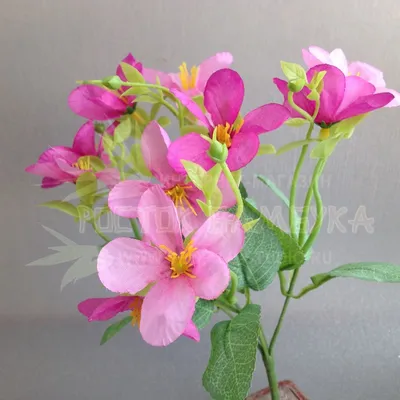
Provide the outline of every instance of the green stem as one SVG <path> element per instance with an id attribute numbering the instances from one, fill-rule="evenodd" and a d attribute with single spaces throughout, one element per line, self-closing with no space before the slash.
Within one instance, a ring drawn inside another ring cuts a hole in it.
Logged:
<path id="1" fill-rule="evenodd" d="M 288 102 L 293 109 L 297 112 L 304 118 L 311 123 L 314 123 L 313 118 L 312 116 L 295 104 L 294 99 L 294 93 L 289 91 L 288 96 Z"/>
<path id="2" fill-rule="evenodd" d="M 161 100 L 160 102 L 177 118 L 180 118 L 178 113 L 174 107 L 169 103 L 165 100 Z"/>
<path id="3" fill-rule="evenodd" d="M 142 237 L 138 223 L 136 219 L 130 219 L 130 222 L 134 235 L 137 240 L 141 240 L 142 238 Z"/>
<path id="4" fill-rule="evenodd" d="M 98 236 L 102 238 L 105 242 L 109 242 L 112 240 L 106 236 L 106 235 L 102 233 L 97 225 L 97 223 L 95 219 L 92 219 L 91 224 L 94 230 Z"/>
<path id="5" fill-rule="evenodd" d="M 247 305 L 251 304 L 251 298 L 250 289 L 247 287 L 245 287 L 244 290 L 244 292 L 246 300 L 246 305 Z"/>
<path id="6" fill-rule="evenodd" d="M 236 273 L 231 270 L 230 271 L 231 283 L 231 287 L 229 292 L 227 296 L 227 299 L 230 304 L 233 304 L 237 302 L 236 297 L 235 295 L 237 290 L 238 282 L 238 278 L 236 274 Z"/>
<path id="7" fill-rule="evenodd" d="M 236 216 L 239 220 L 243 212 L 243 200 L 238 186 L 229 168 L 225 162 L 222 163 L 220 163 L 222 170 L 228 181 L 235 195 L 237 201 L 237 205 Z"/>
<path id="8" fill-rule="evenodd" d="M 280 288 L 282 295 L 287 296 L 287 290 L 286 288 L 287 284 L 285 275 L 283 271 L 279 271 L 278 274 L 279 279 L 280 283 Z"/>

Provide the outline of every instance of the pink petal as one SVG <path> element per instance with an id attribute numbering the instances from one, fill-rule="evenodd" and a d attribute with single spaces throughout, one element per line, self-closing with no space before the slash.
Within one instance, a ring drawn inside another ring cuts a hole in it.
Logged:
<path id="1" fill-rule="evenodd" d="M 51 147 L 43 152 L 39 157 L 38 162 L 54 162 L 55 158 L 60 158 L 64 159 L 70 163 L 73 163 L 77 161 L 81 154 L 77 154 L 75 151 L 68 147 L 62 146 L 53 146 L 55 147 Z"/>
<path id="2" fill-rule="evenodd" d="M 224 124 L 229 123 L 231 126 L 235 121 L 240 111 L 244 96 L 244 84 L 242 79 L 236 71 L 229 69 L 221 69 L 212 74 L 207 83 L 204 90 L 204 104 L 206 109 L 210 114 L 214 125 Z"/>
<path id="3" fill-rule="evenodd" d="M 327 51 L 317 46 L 311 46 L 309 47 L 309 51 L 318 61 L 317 65 L 318 64 L 328 64 L 330 60 L 330 53 Z"/>
<path id="4" fill-rule="evenodd" d="M 194 321 L 189 321 L 189 322 L 183 333 L 183 336 L 185 336 L 197 342 L 201 341 L 200 340 L 200 333 L 197 327 L 193 322 Z"/>
<path id="5" fill-rule="evenodd" d="M 73 177 L 77 177 L 86 171 L 80 170 L 80 169 L 73 166 L 69 163 L 63 159 L 60 158 L 56 158 L 55 161 L 60 170 L 69 175 Z"/>
<path id="6" fill-rule="evenodd" d="M 347 76 L 348 74 L 348 63 L 345 55 L 342 49 L 337 48 L 332 51 L 329 56 L 330 58 L 330 63 L 338 68 Z"/>
<path id="7" fill-rule="evenodd" d="M 56 180 L 65 182 L 73 180 L 70 175 L 66 173 L 59 168 L 56 163 L 52 162 L 39 162 L 41 163 L 36 163 L 29 166 L 25 169 L 26 172 L 44 177 L 51 178 Z"/>
<path id="8" fill-rule="evenodd" d="M 89 322 L 94 321 L 103 321 L 108 320 L 114 317 L 119 313 L 129 310 L 133 300 L 136 297 L 132 296 L 118 296 L 110 298 L 91 298 L 79 303 L 78 308 L 79 312 L 87 317 Z"/>
<path id="9" fill-rule="evenodd" d="M 117 293 L 127 293 L 134 294 L 145 288 L 150 283 L 156 281 L 169 270 L 169 265 L 165 258 L 164 253 L 148 244 L 138 240 L 125 237 L 120 237 L 106 244 L 100 251 L 97 261 L 97 267 L 100 280 L 107 289 Z"/>
<path id="10" fill-rule="evenodd" d="M 44 177 L 42 180 L 41 187 L 45 189 L 52 188 L 56 187 L 63 184 L 65 182 L 61 180 L 48 177 Z"/>
<path id="11" fill-rule="evenodd" d="M 236 197 L 227 179 L 223 173 L 222 173 L 219 180 L 218 185 L 218 186 L 222 193 L 223 198 L 221 206 L 221 208 L 229 208 L 234 206 L 237 202 Z"/>
<path id="12" fill-rule="evenodd" d="M 120 182 L 120 172 L 115 168 L 106 168 L 102 170 L 95 173 L 96 177 L 106 185 L 110 189 Z"/>
<path id="13" fill-rule="evenodd" d="M 118 216 L 129 218 L 136 218 L 138 215 L 137 211 L 141 197 L 146 190 L 153 186 L 151 182 L 136 180 L 127 180 L 117 183 L 110 192 L 108 198 L 108 204 L 111 211 Z"/>
<path id="14" fill-rule="evenodd" d="M 173 342 L 184 333 L 192 317 L 195 307 L 195 294 L 187 279 L 183 278 L 179 278 L 173 279 L 167 278 L 156 283 L 156 285 L 150 289 L 149 293 L 145 296 L 142 307 L 140 327 L 140 331 L 143 338 L 146 342 L 154 346 L 165 346 Z"/>
<path id="15" fill-rule="evenodd" d="M 231 146 L 229 149 L 228 157 L 226 161 L 231 171 L 235 171 L 241 169 L 249 163 L 256 157 L 259 147 L 259 138 L 257 134 L 251 133 L 244 133 L 240 132 L 233 137 Z"/>
<path id="16" fill-rule="evenodd" d="M 320 60 L 309 51 L 310 50 L 303 49 L 302 51 L 303 59 L 307 67 L 311 68 L 319 64 L 321 64 L 321 60 Z"/>
<path id="17" fill-rule="evenodd" d="M 155 245 L 162 245 L 166 246 L 171 250 L 178 253 L 183 249 L 183 243 L 177 211 L 172 201 L 159 186 L 154 185 L 143 194 L 139 202 L 138 211 L 138 217 L 144 233 Z"/>
<path id="18" fill-rule="evenodd" d="M 68 99 L 68 103 L 72 111 L 78 115 L 91 120 L 102 120 L 115 119 L 120 117 L 125 113 L 127 106 L 119 97 L 118 95 L 113 92 L 98 86 L 92 85 L 82 85 L 72 91 Z"/>
<path id="19" fill-rule="evenodd" d="M 279 104 L 274 103 L 270 103 L 257 108 L 253 110 L 246 115 L 244 119 L 244 123 L 241 129 L 240 128 L 240 133 L 249 133 L 259 134 L 267 132 L 274 130 L 278 128 L 290 117 L 290 113 L 287 108 Z"/>
<path id="20" fill-rule="evenodd" d="M 244 243 L 244 231 L 241 223 L 233 214 L 225 212 L 218 212 L 207 219 L 207 220 L 192 237 L 194 246 L 198 249 L 205 249 L 214 252 L 228 262 L 235 258 L 242 248 Z"/>
<path id="21" fill-rule="evenodd" d="M 203 299 L 212 300 L 220 296 L 222 293 L 228 286 L 230 278 L 230 272 L 227 263 L 218 255 L 211 251 L 204 249 L 199 249 L 193 253 L 192 258 L 193 267 L 192 272 L 196 278 L 189 280 L 197 296 Z"/>
<path id="22" fill-rule="evenodd" d="M 396 107 L 400 106 L 400 93 L 392 89 L 384 88 L 386 87 L 382 87 L 380 88 L 376 88 L 375 94 L 376 93 L 389 93 L 393 95 L 394 97 L 395 98 L 384 107 Z"/>
<path id="23" fill-rule="evenodd" d="M 202 92 L 203 92 L 208 79 L 212 74 L 218 70 L 227 68 L 231 65 L 233 61 L 233 57 L 231 53 L 227 52 L 222 52 L 215 55 L 209 58 L 202 62 L 199 66 L 197 81 L 196 87 Z"/>
<path id="24" fill-rule="evenodd" d="M 146 68 L 143 68 L 142 72 L 143 76 L 146 81 L 146 82 L 156 84 L 157 82 L 157 77 L 158 77 L 162 86 L 172 89 L 173 88 L 179 89 L 178 88 L 173 82 L 171 78 L 168 74 L 164 72 Z"/>
<path id="25" fill-rule="evenodd" d="M 189 235 L 195 230 L 199 228 L 207 219 L 207 218 L 203 212 L 197 204 L 194 204 L 193 207 L 196 211 L 196 215 L 189 209 L 187 208 L 181 211 L 181 208 L 179 211 L 179 216 L 181 221 L 182 227 L 182 232 L 185 237 Z"/>
<path id="26" fill-rule="evenodd" d="M 82 156 L 85 155 L 91 155 L 96 156 L 97 152 L 95 144 L 95 133 L 93 121 L 89 121 L 82 125 L 75 136 L 72 147 L 73 151 L 77 153 Z"/>
<path id="27" fill-rule="evenodd" d="M 188 160 L 196 163 L 202 166 L 204 169 L 208 170 L 215 164 L 207 154 L 210 144 L 198 134 L 194 133 L 192 134 L 188 134 L 175 140 L 169 147 L 167 156 L 170 166 L 177 172 L 181 174 L 187 174 L 180 160 Z"/>
<path id="28" fill-rule="evenodd" d="M 385 87 L 386 85 L 385 81 L 383 77 L 383 72 L 369 64 L 361 62 L 352 62 L 349 66 L 349 74 L 352 75 L 358 76 L 374 85 L 376 87 Z"/>

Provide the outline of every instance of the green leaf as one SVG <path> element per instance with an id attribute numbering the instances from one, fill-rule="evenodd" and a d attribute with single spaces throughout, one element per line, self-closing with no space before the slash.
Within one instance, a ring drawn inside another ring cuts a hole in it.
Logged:
<path id="1" fill-rule="evenodd" d="M 165 127 L 171 124 L 171 120 L 169 118 L 165 116 L 160 116 L 162 117 L 158 118 L 157 122 L 158 122 L 160 126 Z"/>
<path id="2" fill-rule="evenodd" d="M 311 143 L 319 141 L 316 139 L 305 139 L 303 140 L 302 140 L 291 142 L 283 146 L 277 150 L 276 155 L 280 155 L 286 152 L 302 146 L 311 144 Z"/>
<path id="3" fill-rule="evenodd" d="M 78 218 L 78 211 L 75 205 L 72 204 L 67 202 L 56 200 L 52 200 L 54 201 L 51 201 L 40 204 L 40 206 L 47 207 L 49 208 L 58 210 L 72 216 L 76 218 Z"/>
<path id="4" fill-rule="evenodd" d="M 259 305 L 251 304 L 245 307 L 237 316 L 230 321 L 223 321 L 216 324 L 211 331 L 211 353 L 208 365 L 203 376 L 203 384 L 205 388 L 210 394 L 213 399 L 220 400 L 241 400 L 245 399 L 249 391 L 255 367 L 258 338 L 260 327 L 260 318 L 261 310 Z"/>
<path id="5" fill-rule="evenodd" d="M 247 190 L 242 182 L 240 182 L 239 185 L 239 189 L 242 199 L 244 199 L 248 198 L 248 194 Z"/>
<path id="6" fill-rule="evenodd" d="M 145 83 L 145 80 L 141 73 L 134 67 L 131 65 L 121 61 L 120 65 L 122 69 L 126 79 L 128 82 L 137 83 Z"/>
<path id="7" fill-rule="evenodd" d="M 317 92 L 317 94 L 322 92 L 320 91 L 322 85 L 324 76 L 325 76 L 327 71 L 321 71 L 316 73 L 315 73 L 312 79 L 308 85 L 307 85 L 310 90 L 316 90 Z"/>
<path id="8" fill-rule="evenodd" d="M 160 98 L 161 100 L 160 96 L 156 95 L 155 93 L 149 92 L 148 93 L 139 95 L 136 100 L 136 102 L 147 103 L 157 105 L 159 104 L 161 108 Z"/>
<path id="9" fill-rule="evenodd" d="M 150 117 L 148 113 L 144 109 L 140 107 L 136 107 L 135 111 L 131 116 L 131 118 L 137 122 L 139 126 L 144 127 L 150 122 Z"/>
<path id="10" fill-rule="evenodd" d="M 298 64 L 281 61 L 281 68 L 284 74 L 287 78 L 289 82 L 292 81 L 296 81 L 300 79 L 305 81 L 307 82 L 306 72 L 302 66 Z"/>
<path id="11" fill-rule="evenodd" d="M 151 177 L 152 177 L 152 174 L 148 168 L 145 162 L 142 154 L 141 147 L 140 143 L 136 143 L 132 145 L 131 150 L 132 161 L 134 166 L 138 173 L 139 173 L 144 176 Z"/>
<path id="12" fill-rule="evenodd" d="M 131 119 L 129 118 L 125 118 L 118 124 L 114 131 L 114 143 L 118 144 L 123 142 L 129 138 L 131 134 L 132 125 L 131 123 Z"/>
<path id="13" fill-rule="evenodd" d="M 197 199 L 197 202 L 199 206 L 205 215 L 208 217 L 210 216 L 209 213 L 208 205 L 199 199 Z"/>
<path id="14" fill-rule="evenodd" d="M 194 322 L 198 329 L 202 329 L 209 324 L 210 321 L 213 315 L 215 310 L 215 306 L 214 301 L 208 301 L 203 299 L 199 299 L 196 303 L 195 311 L 192 320 Z"/>
<path id="15" fill-rule="evenodd" d="M 240 170 L 236 170 L 238 171 L 232 171 L 231 173 L 237 185 L 239 185 L 241 181 L 242 175 L 242 171 Z"/>
<path id="16" fill-rule="evenodd" d="M 104 344 L 117 334 L 120 330 L 129 324 L 133 320 L 132 316 L 129 316 L 109 326 L 104 333 L 100 344 L 102 345 Z"/>
<path id="17" fill-rule="evenodd" d="M 340 136 L 338 135 L 342 136 L 347 139 L 351 138 L 354 132 L 356 126 L 365 118 L 367 114 L 363 114 L 350 118 L 346 119 L 338 123 L 333 125 L 330 129 L 330 132 L 333 137 Z"/>
<path id="18" fill-rule="evenodd" d="M 325 159 L 329 157 L 331 155 L 339 141 L 341 140 L 341 139 L 340 135 L 339 137 L 332 137 L 324 140 L 318 143 L 312 150 L 310 154 L 310 157 L 314 159 L 318 158 Z"/>
<path id="19" fill-rule="evenodd" d="M 153 120 L 155 119 L 162 105 L 162 103 L 158 102 L 152 106 L 150 113 L 150 119 Z"/>
<path id="20" fill-rule="evenodd" d="M 314 90 L 311 90 L 309 94 L 307 95 L 307 99 L 314 101 L 315 101 L 319 98 L 319 94 L 317 90 L 316 89 L 312 89 Z"/>
<path id="21" fill-rule="evenodd" d="M 308 123 L 308 121 L 306 119 L 302 118 L 290 118 L 284 123 L 290 126 L 297 127 L 301 126 Z"/>
<path id="22" fill-rule="evenodd" d="M 186 125 L 180 128 L 181 135 L 185 135 L 191 133 L 197 133 L 199 134 L 208 136 L 209 133 L 207 128 L 205 126 L 197 125 Z"/>
<path id="23" fill-rule="evenodd" d="M 139 96 L 150 93 L 149 92 L 149 90 L 147 87 L 141 86 L 133 86 L 128 89 L 121 95 L 122 97 L 131 96 Z"/>
<path id="24" fill-rule="evenodd" d="M 250 230 L 256 225 L 259 220 L 259 218 L 254 220 L 244 223 L 246 224 L 243 224 L 243 228 L 245 232 L 249 231 Z"/>
<path id="25" fill-rule="evenodd" d="M 276 153 L 276 151 L 275 147 L 271 144 L 261 144 L 258 151 L 257 155 L 274 154 Z"/>
<path id="26" fill-rule="evenodd" d="M 193 162 L 186 160 L 181 160 L 181 162 L 185 169 L 190 179 L 193 183 L 199 190 L 203 190 L 203 186 L 205 178 L 205 177 L 207 173 L 201 166 Z"/>
<path id="27" fill-rule="evenodd" d="M 82 203 L 86 205 L 93 205 L 94 201 L 94 197 L 97 191 L 97 179 L 95 175 L 91 172 L 85 172 L 79 176 L 76 182 L 76 192 Z"/>

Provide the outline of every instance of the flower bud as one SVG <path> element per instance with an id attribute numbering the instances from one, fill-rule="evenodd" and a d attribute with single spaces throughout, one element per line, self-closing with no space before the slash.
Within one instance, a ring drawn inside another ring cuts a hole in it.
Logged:
<path id="1" fill-rule="evenodd" d="M 304 79 L 299 79 L 292 81 L 288 82 L 288 84 L 287 86 L 289 90 L 290 91 L 294 93 L 300 92 L 304 87 L 306 82 Z"/>
<path id="2" fill-rule="evenodd" d="M 107 77 L 102 80 L 103 85 L 110 89 L 117 90 L 119 90 L 123 84 L 124 82 L 119 78 L 121 77 L 114 75 L 116 76 L 111 76 Z"/>
<path id="3" fill-rule="evenodd" d="M 218 141 L 217 140 L 213 140 L 208 151 L 208 155 L 209 155 L 211 159 L 217 163 L 221 163 L 225 162 L 228 156 L 228 149 L 226 145 L 222 144 Z"/>

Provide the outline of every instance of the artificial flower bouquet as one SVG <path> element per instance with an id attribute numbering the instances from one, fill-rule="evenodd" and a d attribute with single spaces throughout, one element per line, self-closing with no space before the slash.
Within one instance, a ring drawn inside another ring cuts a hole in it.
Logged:
<path id="1" fill-rule="evenodd" d="M 243 79 L 231 66 L 233 59 L 231 53 L 219 53 L 189 70 L 184 62 L 177 73 L 167 73 L 146 68 L 130 54 L 117 67 L 116 74 L 99 80 L 81 81 L 69 96 L 68 103 L 73 112 L 87 120 L 78 131 L 71 147 L 57 146 L 48 148 L 27 171 L 42 177 L 42 188 L 50 188 L 72 182 L 77 201 L 54 200 L 44 205 L 90 223 L 104 242 L 97 257 L 97 271 L 100 282 L 111 292 L 108 298 L 89 298 L 78 305 L 79 311 L 91 321 L 106 321 L 123 314 L 105 330 L 101 343 L 105 343 L 124 327 L 135 325 L 146 343 L 155 346 L 166 346 L 183 336 L 199 342 L 201 329 L 210 324 L 215 313 L 223 312 L 224 320 L 215 324 L 211 331 L 211 354 L 203 378 L 204 387 L 214 399 L 243 400 L 248 395 L 255 367 L 257 349 L 265 366 L 272 400 L 279 399 L 278 381 L 274 368 L 275 347 L 285 314 L 292 299 L 298 299 L 334 278 L 348 277 L 381 282 L 400 282 L 400 266 L 378 262 L 364 262 L 347 264 L 311 277 L 309 286 L 295 290 L 296 281 L 310 255 L 323 221 L 323 205 L 318 183 L 329 157 L 339 144 L 350 139 L 357 125 L 371 112 L 380 108 L 399 106 L 399 94 L 387 88 L 381 71 L 363 62 L 348 63 L 340 48 L 329 53 L 316 46 L 302 51 L 306 69 L 295 63 L 281 62 L 282 71 L 286 79 L 275 78 L 274 82 L 284 98 L 283 104 L 267 103 L 243 115 L 241 109 L 245 92 Z M 290 231 L 284 232 L 261 213 L 241 182 L 241 170 L 256 157 L 271 157 L 299 149 L 300 153 L 287 198 L 266 176 L 257 176 L 288 208 Z M 264 332 L 260 319 L 260 306 L 252 302 L 252 292 L 264 290 L 278 278 L 284 300 L 281 315 L 273 332 Z M 284 124 L 300 129 L 307 127 L 304 139 L 290 142 L 276 151 L 273 145 L 260 144 L 259 136 L 279 128 Z M 132 231 L 130 236 L 110 239 L 99 227 L 99 219 L 108 212 L 130 220 Z M 296 187 L 303 164 L 306 160 L 316 165 L 302 207 L 296 195 Z M 310 206 L 315 203 L 316 221 L 309 227 Z M 172 140 L 164 128 L 170 124 L 171 115 L 175 120 Z"/>

